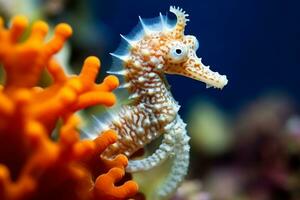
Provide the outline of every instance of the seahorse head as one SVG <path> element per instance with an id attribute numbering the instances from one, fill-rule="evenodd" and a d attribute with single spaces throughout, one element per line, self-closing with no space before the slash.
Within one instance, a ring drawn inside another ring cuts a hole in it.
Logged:
<path id="1" fill-rule="evenodd" d="M 170 12 L 174 13 L 177 18 L 177 22 L 175 26 L 171 29 L 169 35 L 170 35 L 169 39 L 166 44 L 168 50 L 165 56 L 165 67 L 164 69 L 165 73 L 173 74 L 177 74 L 189 77 L 206 83 L 208 87 L 212 86 L 218 88 L 222 88 L 226 85 L 228 81 L 226 75 L 221 75 L 217 72 L 214 72 L 210 70 L 209 66 L 205 66 L 201 61 L 201 58 L 197 58 L 196 52 L 199 46 L 198 41 L 195 36 L 189 35 L 185 35 L 184 32 L 186 24 L 188 15 L 181 9 L 173 7 L 170 7 Z"/>
<path id="2" fill-rule="evenodd" d="M 130 36 L 126 37 L 121 35 L 124 40 L 129 44 L 126 49 L 125 53 L 121 52 L 112 55 L 122 61 L 125 68 L 130 73 L 134 72 L 139 76 L 141 76 L 140 72 L 146 73 L 153 72 L 160 74 L 164 73 L 181 75 L 201 81 L 207 84 L 208 87 L 223 88 L 228 82 L 227 77 L 216 72 L 211 71 L 209 66 L 205 66 L 201 61 L 201 58 L 197 57 L 196 52 L 199 46 L 196 37 L 191 35 L 185 35 L 184 31 L 187 23 L 189 21 L 188 16 L 182 9 L 173 7 L 171 5 L 170 10 L 177 18 L 175 25 L 170 22 L 167 17 L 161 14 L 158 18 L 152 19 L 144 19 L 140 18 L 140 24 L 136 31 Z M 124 45 L 122 48 L 124 52 Z"/>

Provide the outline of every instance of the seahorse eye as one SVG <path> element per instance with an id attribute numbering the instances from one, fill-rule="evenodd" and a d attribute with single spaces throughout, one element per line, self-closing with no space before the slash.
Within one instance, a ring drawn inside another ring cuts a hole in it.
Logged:
<path id="1" fill-rule="evenodd" d="M 182 52 L 182 50 L 178 48 L 175 50 L 178 55 L 180 55 Z"/>
<path id="2" fill-rule="evenodd" d="M 169 61 L 173 63 L 178 63 L 183 62 L 185 61 L 187 57 L 187 53 L 188 51 L 186 45 L 183 44 L 178 42 L 173 42 L 175 43 L 172 43 L 168 57 L 169 57 Z"/>

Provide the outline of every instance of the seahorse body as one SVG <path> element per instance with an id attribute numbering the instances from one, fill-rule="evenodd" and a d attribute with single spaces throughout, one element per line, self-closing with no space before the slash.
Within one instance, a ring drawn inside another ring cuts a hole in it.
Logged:
<path id="1" fill-rule="evenodd" d="M 169 195 L 178 187 L 187 172 L 189 160 L 189 137 L 186 132 L 184 123 L 178 114 L 179 106 L 172 96 L 168 85 L 164 76 L 165 73 L 181 75 L 205 82 L 209 88 L 211 86 L 218 88 L 223 88 L 228 82 L 226 76 L 210 70 L 209 67 L 202 64 L 201 59 L 197 57 L 195 52 L 198 48 L 198 41 L 194 36 L 188 35 L 184 35 L 184 31 L 188 15 L 181 9 L 170 6 L 170 11 L 176 15 L 177 19 L 176 24 L 172 25 L 170 21 L 162 14 L 157 18 L 149 20 L 144 20 L 140 18 L 140 22 L 136 31 L 130 36 L 126 37 L 121 35 L 126 44 L 121 46 L 116 52 L 111 54 L 114 58 L 113 67 L 122 67 L 117 71 L 110 71 L 110 73 L 123 76 L 125 82 L 122 87 L 127 88 L 130 93 L 132 101 L 127 105 L 122 106 L 119 112 L 116 113 L 108 123 L 104 124 L 98 121 L 96 124 L 100 129 L 95 129 L 96 133 L 102 129 L 111 129 L 116 130 L 119 136 L 118 141 L 109 147 L 101 156 L 110 159 L 121 153 L 130 156 L 139 149 L 148 144 L 156 138 L 163 134 L 163 139 L 161 144 L 157 150 L 150 156 L 140 160 L 131 160 L 126 171 L 133 172 L 144 170 L 148 170 L 159 165 L 165 160 L 172 157 L 173 161 L 173 165 L 170 173 L 166 180 L 164 185 L 160 186 L 156 198 L 160 199 Z"/>

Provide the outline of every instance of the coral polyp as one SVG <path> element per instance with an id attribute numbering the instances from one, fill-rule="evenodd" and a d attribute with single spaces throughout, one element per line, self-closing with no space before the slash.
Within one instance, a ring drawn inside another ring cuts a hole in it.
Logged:
<path id="1" fill-rule="evenodd" d="M 77 130 L 80 120 L 76 112 L 87 107 L 95 105 L 103 105 L 110 106 L 115 103 L 116 98 L 112 91 L 120 84 L 115 76 L 107 76 L 102 83 L 98 84 L 95 81 L 100 65 L 100 60 L 92 56 L 87 58 L 84 62 L 80 75 L 67 75 L 53 56 L 61 50 L 65 42 L 73 34 L 70 26 L 66 24 L 60 24 L 56 26 L 54 36 L 48 41 L 44 41 L 48 31 L 48 26 L 45 22 L 39 21 L 34 23 L 28 37 L 23 42 L 22 38 L 28 26 L 28 22 L 25 16 L 17 16 L 12 20 L 10 28 L 5 28 L 4 22 L 0 18 L 0 62 L 5 72 L 5 81 L 0 87 L 0 199 L 4 200 L 47 199 L 70 199 L 75 200 L 112 199 L 126 199 L 134 195 L 137 191 L 136 182 L 128 181 L 121 185 L 115 187 L 115 183 L 123 177 L 128 161 L 124 155 L 117 155 L 114 159 L 109 161 L 101 159 L 99 155 L 118 139 L 115 132 L 111 130 L 100 133 L 98 137 L 93 140 L 81 140 Z M 47 86 L 42 87 L 38 84 L 45 70 L 52 77 L 52 83 Z M 54 130 L 58 131 L 58 140 L 53 139 Z"/>

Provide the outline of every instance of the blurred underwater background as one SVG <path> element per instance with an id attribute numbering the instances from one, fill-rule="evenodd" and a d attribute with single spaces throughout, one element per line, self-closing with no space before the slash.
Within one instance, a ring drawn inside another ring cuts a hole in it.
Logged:
<path id="1" fill-rule="evenodd" d="M 228 76 L 229 84 L 222 90 L 206 89 L 205 84 L 181 76 L 167 75 L 173 96 L 181 106 L 180 113 L 187 125 L 188 132 L 191 137 L 191 163 L 189 173 L 186 180 L 171 200 L 300 200 L 300 114 L 299 110 L 300 100 L 300 29 L 300 1 L 292 0 L 186 0 L 144 1 L 130 0 L 126 1 L 118 0 L 103 1 L 99 0 L 0 0 L 0 15 L 7 20 L 17 14 L 24 14 L 32 20 L 43 19 L 54 25 L 60 22 L 68 22 L 75 32 L 68 45 L 60 55 L 64 66 L 80 66 L 85 57 L 96 54 L 101 60 L 101 80 L 111 65 L 111 56 L 108 54 L 116 49 L 121 39 L 119 34 L 128 34 L 138 22 L 138 16 L 145 18 L 157 17 L 160 12 L 167 13 L 170 5 L 180 6 L 190 15 L 186 33 L 195 35 L 199 41 L 198 55 L 206 65 L 210 65 L 215 70 Z M 153 174 L 164 175 L 163 168 L 135 176 L 144 194 L 154 192 L 150 189 L 155 183 Z M 78 73 L 81 69 L 66 67 L 66 70 Z"/>

